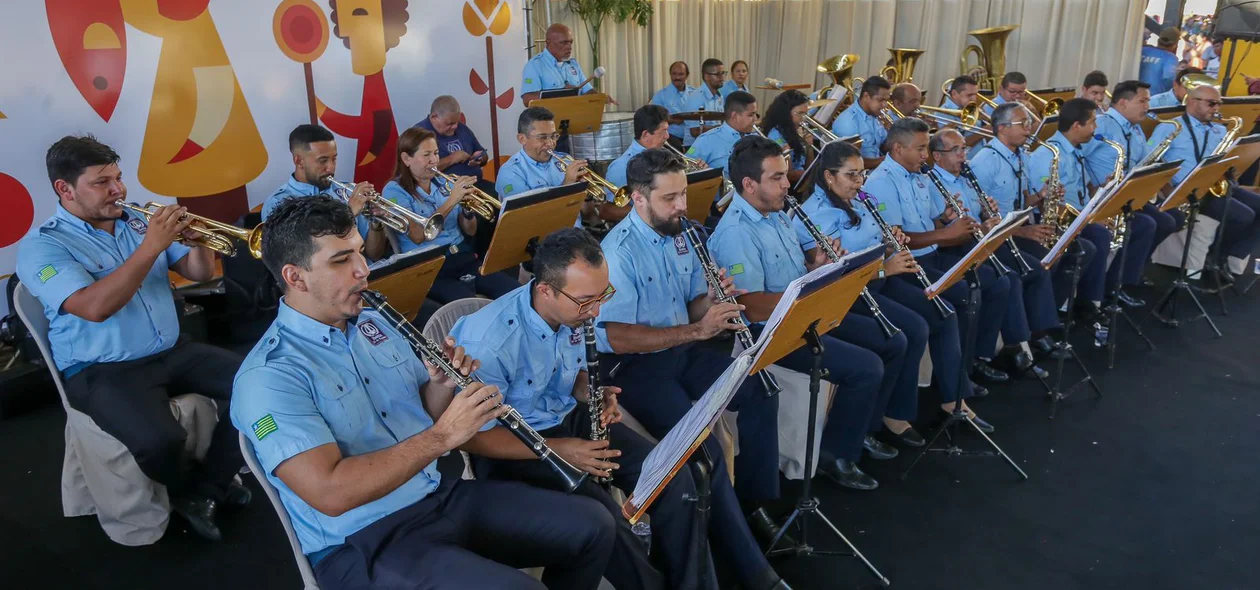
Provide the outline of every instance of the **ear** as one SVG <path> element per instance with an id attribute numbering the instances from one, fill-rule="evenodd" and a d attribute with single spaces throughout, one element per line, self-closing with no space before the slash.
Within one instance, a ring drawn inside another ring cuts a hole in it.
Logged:
<path id="1" fill-rule="evenodd" d="M 301 167 L 301 157 L 299 152 L 291 152 L 292 161 L 295 167 Z"/>
<path id="2" fill-rule="evenodd" d="M 53 187 L 58 197 L 65 200 L 74 201 L 73 197 L 72 186 L 64 180 L 60 179 L 53 182 Z"/>
<path id="3" fill-rule="evenodd" d="M 520 133 L 518 132 L 517 136 L 518 143 L 519 143 L 523 146 L 526 142 L 527 138 L 526 134 Z"/>
<path id="4" fill-rule="evenodd" d="M 301 268 L 293 264 L 287 264 L 282 268 L 281 273 L 283 281 L 289 289 L 305 292 L 309 290 Z"/>

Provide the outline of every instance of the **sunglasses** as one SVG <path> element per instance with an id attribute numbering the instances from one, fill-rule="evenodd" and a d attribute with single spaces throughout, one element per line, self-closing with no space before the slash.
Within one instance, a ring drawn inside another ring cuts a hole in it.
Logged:
<path id="1" fill-rule="evenodd" d="M 585 314 L 595 306 L 605 303 L 611 299 L 616 291 L 613 285 L 609 284 L 602 294 L 592 299 L 581 301 L 572 296 L 557 286 L 551 285 L 553 289 L 564 296 L 578 306 L 578 315 Z"/>
<path id="2" fill-rule="evenodd" d="M 1193 100 L 1197 100 L 1199 101 L 1206 102 L 1210 108 L 1215 108 L 1220 106 L 1224 103 L 1219 100 L 1213 100 L 1194 97 Z"/>

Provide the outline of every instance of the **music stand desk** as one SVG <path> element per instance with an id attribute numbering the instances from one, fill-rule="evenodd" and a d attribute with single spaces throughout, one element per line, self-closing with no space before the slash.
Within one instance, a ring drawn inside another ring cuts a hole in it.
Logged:
<path id="1" fill-rule="evenodd" d="M 545 107 L 555 115 L 557 129 L 560 133 L 569 135 L 595 132 L 600 130 L 602 123 L 602 116 L 604 107 L 607 101 L 607 95 L 602 93 L 587 93 L 589 94 L 554 98 L 539 98 L 530 103 L 530 107 Z"/>
<path id="2" fill-rule="evenodd" d="M 504 201 L 491 242 L 479 271 L 483 276 L 511 267 L 531 259 L 533 246 L 545 236 L 555 231 L 573 226 L 581 211 L 586 195 L 587 183 L 584 181 L 515 196 Z"/>
<path id="3" fill-rule="evenodd" d="M 395 309 L 411 321 L 416 317 L 444 262 L 447 247 L 432 247 L 427 249 L 415 251 L 385 259 L 377 268 L 370 270 L 368 279 L 370 288 L 385 295 Z"/>
<path id="4" fill-rule="evenodd" d="M 718 199 L 718 195 L 723 179 L 723 168 L 709 168 L 686 174 L 688 185 L 686 189 L 687 207 L 687 217 L 702 223 L 708 217 L 714 202 Z"/>

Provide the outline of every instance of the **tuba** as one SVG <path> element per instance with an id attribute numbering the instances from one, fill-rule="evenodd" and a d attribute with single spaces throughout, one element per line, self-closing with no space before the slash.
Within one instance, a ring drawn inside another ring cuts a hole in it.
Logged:
<path id="1" fill-rule="evenodd" d="M 474 188 L 472 193 L 462 199 L 460 204 L 473 213 L 488 221 L 493 221 L 501 207 L 501 201 L 479 189 Z M 455 181 L 455 178 L 440 171 L 435 167 L 429 168 L 441 181 L 438 185 L 438 190 L 445 196 L 449 196 Z"/>
<path id="2" fill-rule="evenodd" d="M 405 207 L 384 198 L 376 190 L 368 189 L 367 194 L 367 204 L 379 211 L 375 214 L 369 213 L 369 208 L 365 207 L 361 214 L 374 216 L 383 224 L 395 233 L 407 234 L 412 224 L 416 224 L 424 228 L 424 237 L 429 240 L 436 238 L 443 230 L 444 218 L 440 215 L 436 215 L 426 218 Z M 355 189 L 355 185 L 338 181 L 329 176 L 324 177 L 336 190 L 336 196 L 348 203 L 350 196 Z"/>
<path id="3" fill-rule="evenodd" d="M 827 74 L 832 78 L 833 84 L 820 90 L 818 95 L 820 98 L 829 97 L 837 86 L 842 87 L 847 91 L 836 111 L 842 110 L 856 99 L 855 94 L 853 76 L 853 68 L 860 59 L 858 54 L 843 54 L 829 58 L 816 66 L 818 72 Z"/>
<path id="4" fill-rule="evenodd" d="M 189 213 L 185 215 L 193 220 L 188 229 L 199 236 L 187 241 L 181 236 L 176 241 L 189 245 L 202 246 L 227 257 L 235 256 L 236 248 L 231 239 L 236 239 L 245 243 L 252 257 L 260 260 L 262 256 L 261 245 L 263 227 L 262 223 L 249 231 L 238 227 Z M 140 206 L 117 199 L 115 205 L 143 217 L 146 222 L 163 206 L 159 203 L 149 202 Z"/>
<path id="5" fill-rule="evenodd" d="M 981 89 L 995 91 L 1005 73 L 1005 44 L 1008 37 L 1020 25 L 1004 25 L 969 31 L 968 34 L 977 38 L 979 45 L 973 44 L 966 46 L 960 58 L 960 74 L 971 75 L 976 78 Z M 977 63 L 973 66 L 968 64 L 968 55 L 976 53 Z"/>
<path id="6" fill-rule="evenodd" d="M 927 51 L 920 49 L 888 48 L 888 50 L 892 56 L 891 60 L 892 64 L 886 66 L 880 70 L 880 75 L 886 79 L 892 84 L 911 82 L 916 61 Z"/>
<path id="7" fill-rule="evenodd" d="M 588 168 L 585 176 L 588 186 L 586 193 L 588 199 L 598 204 L 604 204 L 608 202 L 607 192 L 613 193 L 612 204 L 617 207 L 624 207 L 630 203 L 630 197 L 625 187 L 617 187 Z M 571 156 L 548 149 L 547 153 L 554 159 L 558 168 L 563 171 L 567 170 L 574 160 Z"/>

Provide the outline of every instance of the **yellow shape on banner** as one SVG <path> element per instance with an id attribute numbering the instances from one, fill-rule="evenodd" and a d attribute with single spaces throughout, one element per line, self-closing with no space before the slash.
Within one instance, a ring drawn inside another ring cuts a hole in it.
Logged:
<path id="1" fill-rule="evenodd" d="M 88 50 L 121 49 L 121 42 L 114 30 L 104 23 L 100 22 L 90 24 L 84 31 L 83 36 L 83 49 Z"/>
<path id="2" fill-rule="evenodd" d="M 507 31 L 511 21 L 510 7 L 506 1 L 498 0 L 472 0 L 464 5 L 463 19 L 466 30 L 474 36 L 482 36 L 488 32 L 494 35 L 501 35 Z"/>

